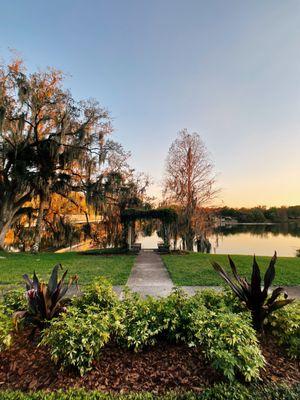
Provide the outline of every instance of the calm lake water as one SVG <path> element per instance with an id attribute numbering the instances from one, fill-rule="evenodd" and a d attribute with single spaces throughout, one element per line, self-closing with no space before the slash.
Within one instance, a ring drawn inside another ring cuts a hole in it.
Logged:
<path id="1" fill-rule="evenodd" d="M 247 225 L 241 224 L 219 228 L 209 238 L 212 245 L 211 253 L 220 254 L 248 254 L 265 255 L 269 256 L 273 255 L 276 249 L 278 256 L 296 256 L 296 250 L 300 248 L 300 224 L 296 223 L 288 223 L 290 224 L 258 225 Z M 139 235 L 136 241 L 141 243 L 143 248 L 156 248 L 158 242 L 161 242 L 161 238 L 159 238 L 155 232 L 152 236 L 146 237 Z"/>

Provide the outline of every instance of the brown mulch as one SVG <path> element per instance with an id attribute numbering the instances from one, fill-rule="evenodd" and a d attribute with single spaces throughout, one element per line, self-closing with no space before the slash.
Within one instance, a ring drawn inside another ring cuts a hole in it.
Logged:
<path id="1" fill-rule="evenodd" d="M 8 350 L 0 354 L 0 390 L 8 389 L 33 390 L 39 389 L 56 390 L 60 388 L 83 387 L 96 390 L 121 392 L 132 391 L 142 391 L 162 392 L 170 390 L 191 390 L 198 391 L 219 380 L 219 376 L 207 363 L 199 350 L 192 349 L 182 345 L 173 345 L 162 343 L 154 347 L 137 353 L 111 345 L 104 347 L 100 360 L 94 363 L 92 370 L 82 377 L 72 371 L 61 371 L 51 362 L 47 348 L 38 347 L 28 340 L 28 332 L 15 337 L 13 346 Z"/>
<path id="2" fill-rule="evenodd" d="M 261 376 L 263 381 L 270 382 L 284 382 L 288 384 L 295 384 L 300 382 L 300 361 L 290 359 L 286 354 L 283 348 L 279 347 L 271 336 L 266 335 L 261 341 L 261 346 L 262 352 L 266 360 L 266 364 L 265 369 L 261 372 Z"/>
<path id="3" fill-rule="evenodd" d="M 15 337 L 13 346 L 8 350 L 0 354 L 0 390 L 9 389 L 17 389 L 25 391 L 41 389 L 52 390 L 80 387 L 105 391 L 125 392 L 132 391 L 140 391 L 163 392 L 174 390 L 181 391 L 185 390 L 200 391 L 214 383 L 222 380 L 221 376 L 213 370 L 204 358 L 200 349 L 190 348 L 184 345 L 173 345 L 166 343 L 161 343 L 154 347 L 137 353 L 111 345 L 104 348 L 100 360 L 94 363 L 92 370 L 82 377 L 71 371 L 61 371 L 51 362 L 47 348 L 37 346 L 28 340 L 28 331 Z M 300 366 L 298 362 L 287 359 L 282 351 L 270 341 L 265 340 L 263 351 L 268 363 L 266 369 L 262 374 L 263 381 L 283 381 L 290 384 L 300 381 Z"/>

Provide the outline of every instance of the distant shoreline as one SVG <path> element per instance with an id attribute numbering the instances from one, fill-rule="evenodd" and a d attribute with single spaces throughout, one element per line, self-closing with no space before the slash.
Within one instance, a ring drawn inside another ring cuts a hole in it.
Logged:
<path id="1" fill-rule="evenodd" d="M 240 223 L 238 222 L 231 225 L 277 225 L 282 223 L 279 222 L 256 222 Z"/>

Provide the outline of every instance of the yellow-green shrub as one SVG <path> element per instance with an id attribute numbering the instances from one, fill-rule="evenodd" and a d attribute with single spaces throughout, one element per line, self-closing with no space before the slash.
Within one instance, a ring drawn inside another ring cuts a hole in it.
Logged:
<path id="1" fill-rule="evenodd" d="M 300 301 L 297 301 L 283 308 L 276 311 L 268 317 L 266 323 L 271 333 L 279 344 L 285 346 L 287 350 L 288 355 L 293 358 L 300 358 Z"/>
<path id="2" fill-rule="evenodd" d="M 59 363 L 62 368 L 71 367 L 75 367 L 79 372 L 82 375 L 91 368 L 92 362 L 98 358 L 103 347 L 108 341 L 110 337 L 110 330 L 109 317 L 107 313 L 101 312 L 94 306 L 88 306 L 84 313 L 74 307 L 70 307 L 67 313 L 63 313 L 58 319 L 52 320 L 49 327 L 44 330 L 43 337 L 41 344 L 48 345 L 52 360 L 56 363 Z"/>
<path id="3" fill-rule="evenodd" d="M 11 345 L 12 338 L 11 333 L 13 326 L 11 317 L 10 317 L 3 312 L 5 312 L 5 308 L 1 305 L 0 306 L 0 351 L 4 350 L 5 349 Z"/>
<path id="4" fill-rule="evenodd" d="M 259 377 L 260 370 L 264 365 L 264 358 L 259 348 L 255 330 L 251 327 L 251 317 L 247 314 L 237 314 L 229 312 L 209 310 L 205 307 L 200 307 L 193 313 L 190 329 L 194 336 L 193 344 L 201 345 L 206 356 L 210 361 L 212 366 L 230 380 L 233 381 L 237 373 L 243 376 L 246 381 L 250 381 Z"/>

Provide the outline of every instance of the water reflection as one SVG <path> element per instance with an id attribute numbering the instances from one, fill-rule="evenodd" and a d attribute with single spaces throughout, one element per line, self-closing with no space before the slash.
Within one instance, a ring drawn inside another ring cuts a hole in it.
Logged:
<path id="1" fill-rule="evenodd" d="M 297 249 L 300 249 L 300 225 L 297 223 L 289 223 L 284 224 L 273 224 L 245 225 L 241 224 L 217 228 L 214 233 L 210 238 L 213 253 L 244 254 L 249 254 L 266 255 L 271 256 L 274 252 L 275 249 L 279 256 L 296 256 Z"/>
<path id="2" fill-rule="evenodd" d="M 285 223 L 283 224 L 241 224 L 229 225 L 215 228 L 215 233 L 220 233 L 225 236 L 230 235 L 242 233 L 248 233 L 252 235 L 256 235 L 262 237 L 270 234 L 270 232 L 273 236 L 280 235 L 288 236 L 289 235 L 296 237 L 300 237 L 300 223 Z"/>
<path id="3" fill-rule="evenodd" d="M 279 256 L 296 256 L 297 249 L 300 249 L 300 223 L 284 224 L 238 224 L 230 226 L 224 226 L 215 229 L 213 233 L 209 238 L 212 245 L 211 252 L 218 254 L 251 254 L 273 256 L 275 249 Z M 141 234 L 138 237 L 137 241 L 141 243 L 143 248 L 156 248 L 161 239 L 157 235 L 155 231 L 151 236 L 145 237 Z M 178 247 L 180 248 L 181 245 L 179 240 Z"/>

